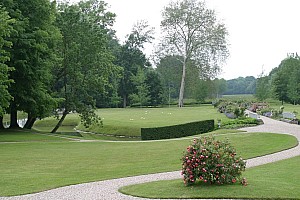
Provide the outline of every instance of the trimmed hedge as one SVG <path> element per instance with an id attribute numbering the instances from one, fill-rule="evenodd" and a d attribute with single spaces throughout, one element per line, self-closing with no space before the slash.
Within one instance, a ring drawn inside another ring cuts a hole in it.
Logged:
<path id="1" fill-rule="evenodd" d="M 214 120 L 207 120 L 203 121 L 193 122 L 189 123 L 170 126 L 151 128 L 141 128 L 141 139 L 144 140 L 152 140 L 167 139 L 183 137 L 205 133 L 214 130 Z"/>

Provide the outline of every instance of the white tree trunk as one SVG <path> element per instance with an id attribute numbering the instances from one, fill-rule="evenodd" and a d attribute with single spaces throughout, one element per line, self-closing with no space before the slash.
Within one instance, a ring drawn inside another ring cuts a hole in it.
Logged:
<path id="1" fill-rule="evenodd" d="M 179 98 L 178 106 L 181 107 L 185 106 L 183 105 L 184 93 L 185 84 L 186 68 L 186 59 L 184 59 L 182 73 L 182 77 L 180 89 Z"/>

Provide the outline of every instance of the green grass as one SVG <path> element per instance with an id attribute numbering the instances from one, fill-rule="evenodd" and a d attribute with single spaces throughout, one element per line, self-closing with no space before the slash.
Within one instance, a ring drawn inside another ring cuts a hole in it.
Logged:
<path id="1" fill-rule="evenodd" d="M 117 135 L 132 136 L 140 136 L 140 128 L 159 127 L 179 124 L 210 119 L 221 119 L 225 121 L 228 120 L 224 114 L 218 113 L 214 107 L 210 105 L 202 105 L 197 107 L 188 107 L 180 108 L 176 107 L 164 108 L 143 108 L 109 109 L 98 109 L 97 114 L 102 117 L 104 125 L 103 128 L 97 126 L 93 126 L 86 130 L 93 132 L 100 133 Z M 84 129 L 83 125 L 78 127 L 81 129 Z"/>
<path id="2" fill-rule="evenodd" d="M 233 198 L 244 199 L 289 199 L 300 199 L 299 181 L 300 175 L 300 170 L 298 170 L 300 161 L 300 156 L 293 158 L 248 169 L 242 175 L 248 179 L 248 186 L 243 186 L 237 183 L 236 184 L 221 186 L 212 186 L 199 181 L 193 186 L 184 186 L 183 181 L 181 180 L 161 181 L 129 186 L 120 189 L 120 191 L 126 194 L 148 198 L 224 198 L 229 199 Z"/>
<path id="3" fill-rule="evenodd" d="M 191 138 L 176 140 L 170 140 L 150 142 L 92 142 L 88 143 L 70 142 L 57 142 L 53 141 L 43 142 L 9 143 L 4 143 L 0 144 L 0 196 L 9 196 L 36 192 L 73 184 L 137 175 L 178 170 L 182 167 L 180 159 L 185 148 L 190 144 Z M 235 133 L 231 134 L 227 131 L 226 135 L 244 158 L 249 158 L 293 147 L 297 144 L 297 140 L 293 136 L 265 133 Z M 217 137 L 224 138 L 219 130 Z"/>

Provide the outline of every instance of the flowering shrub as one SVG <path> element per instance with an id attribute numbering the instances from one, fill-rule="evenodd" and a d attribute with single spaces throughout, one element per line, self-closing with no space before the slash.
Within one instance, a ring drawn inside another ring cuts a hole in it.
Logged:
<path id="1" fill-rule="evenodd" d="M 244 185 L 248 184 L 247 183 L 245 178 L 241 179 L 241 172 L 245 170 L 246 162 L 242 158 L 237 156 L 235 150 L 228 141 L 220 141 L 216 140 L 213 136 L 209 137 L 201 137 L 198 139 L 194 139 L 193 143 L 187 149 L 182 158 L 182 172 L 184 183 L 187 185 L 193 184 L 197 179 L 206 183 L 215 184 L 220 184 L 218 185 L 240 182 Z"/>

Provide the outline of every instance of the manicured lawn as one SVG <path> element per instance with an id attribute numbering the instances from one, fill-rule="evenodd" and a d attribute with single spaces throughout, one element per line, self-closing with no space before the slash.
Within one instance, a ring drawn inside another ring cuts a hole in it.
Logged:
<path id="1" fill-rule="evenodd" d="M 98 133 L 131 136 L 140 136 L 140 128 L 155 127 L 160 127 L 164 126 L 180 124 L 189 122 L 205 120 L 212 119 L 216 120 L 221 119 L 224 121 L 228 120 L 225 115 L 220 113 L 211 105 L 203 105 L 196 107 L 188 107 L 180 108 L 176 107 L 164 108 L 130 108 L 122 109 L 124 108 L 116 109 L 98 109 L 97 114 L 102 117 L 104 125 L 102 128 L 98 126 L 93 126 L 86 130 Z M 83 125 L 78 127 L 81 129 L 84 129 Z"/>
<path id="2" fill-rule="evenodd" d="M 67 185 L 109 179 L 136 175 L 177 170 L 181 169 L 181 164 L 180 159 L 185 148 L 190 144 L 191 138 L 176 140 L 170 140 L 150 142 L 90 142 L 86 143 L 72 142 L 56 142 L 52 141 L 44 142 L 8 143 L 4 143 L 0 144 L 0 196 L 8 196 L 36 192 Z M 226 131 L 227 136 L 238 151 L 244 158 L 248 158 L 266 154 L 295 146 L 297 142 L 293 136 L 265 133 L 235 133 L 231 134 Z M 218 137 L 223 137 L 219 131 Z"/>
<path id="3" fill-rule="evenodd" d="M 248 186 L 243 186 L 237 183 L 232 185 L 218 186 L 214 186 L 198 182 L 193 186 L 185 186 L 182 180 L 161 181 L 124 187 L 120 191 L 126 194 L 149 198 L 224 198 L 229 199 L 233 198 L 244 199 L 299 199 L 300 197 L 299 183 L 300 175 L 300 170 L 298 170 L 300 161 L 300 156 L 293 158 L 248 169 L 244 172 L 243 176 L 247 178 L 248 182 Z"/>

